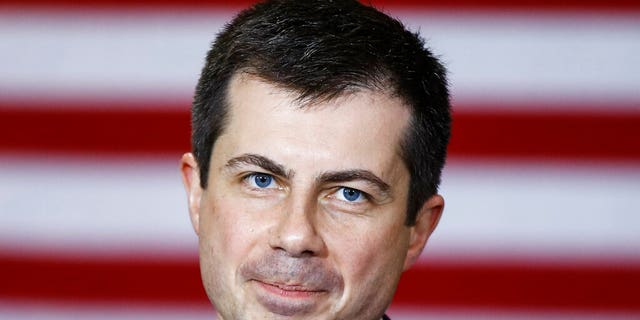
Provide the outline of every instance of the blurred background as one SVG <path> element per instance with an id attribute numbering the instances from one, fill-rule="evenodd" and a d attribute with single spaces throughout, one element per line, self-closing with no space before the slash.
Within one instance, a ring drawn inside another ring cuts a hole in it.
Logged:
<path id="1" fill-rule="evenodd" d="M 447 204 L 443 218 L 417 266 L 405 274 L 389 314 L 397 319 L 640 319 L 640 3 L 635 1 L 568 0 L 564 1 L 454 0 L 450 1 L 383 0 L 371 2 L 420 33 L 449 68 L 454 110 L 453 138 L 441 188 Z M 178 170 L 179 155 L 189 150 L 189 107 L 206 51 L 220 27 L 249 2 L 148 0 L 131 1 L 8 0 L 0 3 L 0 319 L 207 319 L 214 315 L 199 281 L 196 237 L 191 229 Z"/>

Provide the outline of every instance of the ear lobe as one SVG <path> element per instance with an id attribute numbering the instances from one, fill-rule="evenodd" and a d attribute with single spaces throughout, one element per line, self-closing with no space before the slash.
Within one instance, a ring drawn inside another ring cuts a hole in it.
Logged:
<path id="1" fill-rule="evenodd" d="M 407 253 L 404 264 L 403 271 L 406 270 L 414 264 L 422 252 L 428 239 L 436 227 L 442 214 L 444 207 L 444 200 L 442 196 L 436 194 L 427 200 L 417 214 L 415 225 L 410 227 L 410 240 Z"/>
<path id="2" fill-rule="evenodd" d="M 187 194 L 189 212 L 192 225 L 196 234 L 199 234 L 199 222 L 200 204 L 202 193 L 202 189 L 200 185 L 199 168 L 192 153 L 185 153 L 182 157 L 180 163 L 180 167 L 183 184 Z"/>

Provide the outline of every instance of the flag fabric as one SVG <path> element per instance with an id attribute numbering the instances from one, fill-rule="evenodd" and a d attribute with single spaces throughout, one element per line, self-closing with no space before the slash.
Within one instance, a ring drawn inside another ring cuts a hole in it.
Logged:
<path id="1" fill-rule="evenodd" d="M 389 313 L 392 319 L 640 319 L 640 4 L 633 1 L 505 1 L 380 1 L 372 4 L 417 30 L 449 69 L 453 109 L 453 136 L 440 190 L 447 204 L 439 225 L 416 266 L 404 274 Z M 191 228 L 178 169 L 179 156 L 190 149 L 189 106 L 206 52 L 219 29 L 249 2 L 146 0 L 127 2 L 99 0 L 80 3 L 62 0 L 3 1 L 0 6 L 0 319 L 210 319 L 214 313 L 200 284 L 196 237 Z"/>

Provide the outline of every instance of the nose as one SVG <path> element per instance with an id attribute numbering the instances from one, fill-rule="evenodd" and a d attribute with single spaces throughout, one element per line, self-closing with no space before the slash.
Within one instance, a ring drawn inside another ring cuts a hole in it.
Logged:
<path id="1" fill-rule="evenodd" d="M 282 250 L 292 257 L 304 257 L 317 256 L 322 254 L 324 250 L 325 244 L 321 236 L 318 232 L 318 218 L 316 214 L 316 210 L 315 201 L 311 201 L 303 199 L 291 199 L 287 204 L 285 209 L 279 216 L 277 223 L 273 226 L 270 236 L 269 245 L 276 250 Z"/>

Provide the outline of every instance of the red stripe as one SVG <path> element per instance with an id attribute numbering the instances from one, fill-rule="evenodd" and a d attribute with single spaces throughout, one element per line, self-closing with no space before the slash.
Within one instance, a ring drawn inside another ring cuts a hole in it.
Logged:
<path id="1" fill-rule="evenodd" d="M 406 272 L 402 279 L 393 305 L 415 307 L 421 306 L 452 307 L 551 309 L 565 310 L 640 311 L 640 300 L 636 291 L 640 286 L 640 265 L 613 266 L 607 264 L 602 265 L 550 266 L 514 264 L 486 264 L 478 265 L 440 262 L 436 264 L 421 265 Z M 13 300 L 64 303 L 109 303 L 148 304 L 207 305 L 208 301 L 200 283 L 197 258 L 159 259 L 142 260 L 138 259 L 105 261 L 80 258 L 24 257 L 0 253 L 0 298 L 8 298 Z"/>
<path id="2" fill-rule="evenodd" d="M 130 260 L 92 260 L 80 257 L 76 259 L 67 259 L 48 257 L 25 257 L 0 254 L 0 298 L 10 298 L 14 299 L 71 303 L 101 302 L 130 303 L 150 303 L 207 304 L 208 302 L 200 281 L 197 256 L 192 259 L 160 260 L 141 260 L 134 257 Z"/>
<path id="3" fill-rule="evenodd" d="M 610 1 L 600 0 L 567 0 L 563 1 L 545 0 L 528 0 L 524 1 L 502 0 L 486 0 L 482 1 L 464 0 L 439 1 L 433 0 L 399 0 L 395 1 L 389 0 L 363 0 L 364 3 L 371 3 L 378 7 L 385 8 L 400 8 L 405 7 L 431 9 L 462 10 L 530 10 L 567 11 L 615 11 L 624 12 L 640 10 L 640 2 L 631 0 L 614 0 Z M 97 0 L 80 2 L 71 0 L 5 0 L 0 5 L 5 7 L 60 8 L 72 10 L 77 9 L 149 9 L 153 10 L 182 8 L 187 9 L 209 9 L 230 8 L 237 9 L 249 6 L 256 1 L 246 0 L 237 0 L 232 2 L 223 0 L 212 0 L 208 1 L 188 0 L 181 1 L 171 0 L 137 0 L 133 1 Z"/>
<path id="4" fill-rule="evenodd" d="M 190 130 L 188 106 L 135 106 L 92 105 L 85 108 L 70 108 L 66 105 L 51 105 L 47 108 L 9 106 L 0 104 L 0 137 L 0 152 L 9 152 L 47 154 L 54 153 L 84 155 L 132 155 L 143 154 L 176 156 L 190 149 L 189 138 Z M 514 158 L 539 161 L 551 160 L 620 161 L 640 162 L 640 112 L 629 112 L 624 114 L 601 111 L 580 111 L 560 113 L 556 112 L 544 113 L 527 111 L 517 112 L 476 112 L 468 110 L 480 109 L 469 106 L 457 110 L 467 110 L 454 113 L 453 134 L 450 149 L 450 157 L 467 159 L 480 158 Z M 532 107 L 512 106 L 516 110 L 532 110 Z M 599 110 L 606 110 L 604 106 Z"/>
<path id="5" fill-rule="evenodd" d="M 465 111 L 454 114 L 454 119 L 450 149 L 451 156 L 463 158 L 467 157 L 514 158 L 541 160 L 614 160 L 639 162 L 640 156 L 640 113 L 621 114 L 617 113 L 606 113 L 604 105 L 599 111 L 574 111 L 562 113 L 518 112 L 469 112 Z M 520 109 L 514 106 L 514 110 Z"/>
<path id="6" fill-rule="evenodd" d="M 94 105 L 90 108 L 76 108 L 70 109 L 64 105 L 51 105 L 46 109 L 38 109 L 34 107 L 19 108 L 4 108 L 0 104 L 0 136 L 7 137 L 0 140 L 0 150 L 12 152 L 64 153 L 88 155 L 97 154 L 163 154 L 174 155 L 190 150 L 190 117 L 187 106 L 167 107 L 157 111 L 152 105 L 143 109 L 134 107 L 109 105 L 101 106 Z"/>
<path id="7" fill-rule="evenodd" d="M 394 304 L 409 306 L 423 304 L 444 307 L 450 306 L 492 308 L 551 309 L 570 310 L 574 309 L 593 310 L 640 310 L 640 298 L 637 293 L 640 286 L 640 266 L 554 266 L 502 265 L 439 265 L 433 266 L 426 265 L 411 269 L 404 274 L 394 300 Z"/>

